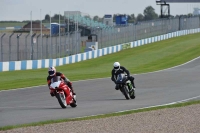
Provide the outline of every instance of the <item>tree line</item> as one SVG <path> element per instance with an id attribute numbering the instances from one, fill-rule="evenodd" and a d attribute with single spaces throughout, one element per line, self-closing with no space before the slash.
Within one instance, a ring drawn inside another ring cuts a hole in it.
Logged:
<path id="1" fill-rule="evenodd" d="M 148 6 L 144 9 L 143 13 L 140 13 L 136 15 L 134 13 L 132 14 L 119 14 L 122 15 L 127 15 L 128 17 L 128 21 L 129 23 L 133 23 L 139 21 L 146 21 L 160 18 L 160 14 L 159 16 L 155 11 L 155 10 L 152 6 Z M 58 22 L 60 17 L 60 21 L 63 22 L 65 18 L 64 19 L 64 15 L 58 14 L 53 14 L 55 15 L 51 17 L 51 21 L 54 22 Z M 92 17 L 88 15 L 89 16 L 83 16 L 89 18 L 95 21 L 101 22 L 103 21 L 103 17 L 98 17 L 100 16 L 96 15 L 93 17 Z M 11 23 L 22 22 L 26 23 L 31 21 L 29 20 L 26 20 L 22 21 L 0 21 L 0 23 L 6 23 L 10 22 Z M 47 22 L 50 22 L 50 15 L 48 14 L 47 13 L 42 21 L 44 23 Z M 180 15 L 172 16 L 172 15 L 169 17 L 181 17 L 179 16 L 190 17 L 194 15 L 190 13 L 190 14 L 184 15 Z M 113 21 L 115 21 L 115 19 L 118 14 L 113 14 Z M 40 21 L 42 20 L 32 20 L 35 21 Z M 168 17 L 167 15 L 166 17 Z"/>
<path id="2" fill-rule="evenodd" d="M 159 18 L 159 16 L 155 11 L 155 9 L 151 6 L 149 6 L 145 8 L 142 15 L 142 13 L 141 13 L 136 16 L 135 15 L 134 13 L 129 15 L 130 14 L 119 14 L 122 15 L 127 15 L 128 17 L 128 21 L 129 23 L 138 21 L 151 20 Z M 103 17 L 99 17 L 98 15 L 95 15 L 92 19 L 91 16 L 85 16 L 83 17 L 89 18 L 95 21 L 101 22 L 103 21 Z M 51 16 L 51 20 L 59 20 L 59 14 L 55 14 L 52 18 Z M 46 14 L 44 20 L 45 21 L 49 21 L 50 19 L 50 15 L 48 14 Z M 115 21 L 115 19 L 118 14 L 113 14 L 113 21 Z M 64 20 L 64 16 L 60 15 L 60 20 Z"/>

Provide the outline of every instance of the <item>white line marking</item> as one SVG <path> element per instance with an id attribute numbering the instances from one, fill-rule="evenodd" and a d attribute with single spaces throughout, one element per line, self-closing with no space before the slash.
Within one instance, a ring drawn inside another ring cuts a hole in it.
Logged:
<path id="1" fill-rule="evenodd" d="M 158 107 L 162 106 L 171 105 L 179 103 L 181 103 L 191 100 L 195 99 L 200 98 L 200 94 L 199 96 L 194 97 L 183 100 L 170 103 L 158 105 L 145 107 L 141 108 L 133 109 L 134 110 L 144 109 L 149 108 Z M 132 111 L 130 110 L 125 110 L 123 111 L 119 111 L 119 112 Z M 116 113 L 117 113 L 117 112 L 116 111 Z"/>
<path id="2" fill-rule="evenodd" d="M 140 108 L 128 110 L 126 110 L 114 112 L 112 113 L 119 113 L 128 111 L 132 111 L 136 110 L 145 109 L 149 108 L 158 107 L 169 105 L 174 105 L 172 104 L 180 103 L 195 99 L 200 98 L 200 94 L 199 96 L 194 97 L 179 101 L 166 104 L 157 105 L 153 106 L 151 106 Z M 105 115 L 107 114 L 98 114 L 96 115 L 92 115 L 80 117 L 76 117 L 73 119 L 80 118 L 85 118 L 93 116 Z"/>

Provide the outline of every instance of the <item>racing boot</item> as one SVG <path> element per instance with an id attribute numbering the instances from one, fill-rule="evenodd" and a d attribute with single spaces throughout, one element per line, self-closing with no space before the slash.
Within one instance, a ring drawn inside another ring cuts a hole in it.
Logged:
<path id="1" fill-rule="evenodd" d="M 77 94 L 75 93 L 73 87 L 69 88 L 72 90 L 72 94 L 75 95 Z"/>
<path id="2" fill-rule="evenodd" d="M 134 90 L 136 88 L 134 82 L 135 81 L 131 81 L 131 83 L 133 87 Z"/>
<path id="3" fill-rule="evenodd" d="M 130 96 L 135 97 L 135 86 L 133 81 L 131 81 L 131 85 L 130 83 L 129 87 L 130 93 L 129 91 Z"/>
<path id="4" fill-rule="evenodd" d="M 76 102 L 76 93 L 74 91 L 73 86 L 71 89 L 73 96 L 75 104 Z"/>
<path id="5" fill-rule="evenodd" d="M 67 82 L 67 84 L 71 90 L 73 95 L 77 95 L 76 94 L 74 91 L 74 90 L 72 86 L 72 83 L 71 82 Z"/>

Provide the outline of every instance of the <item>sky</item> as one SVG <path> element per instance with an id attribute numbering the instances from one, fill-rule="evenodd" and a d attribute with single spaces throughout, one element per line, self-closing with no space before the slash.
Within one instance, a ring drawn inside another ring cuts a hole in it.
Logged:
<path id="1" fill-rule="evenodd" d="M 156 5 L 156 0 L 0 0 L 0 21 L 6 21 L 13 20 L 17 21 L 30 20 L 30 19 L 35 20 L 39 20 L 44 19 L 45 15 L 48 14 L 51 16 L 54 16 L 54 14 L 59 14 L 64 15 L 64 11 L 79 11 L 85 14 L 92 16 L 99 15 L 97 16 L 102 17 L 106 14 L 132 14 L 134 13 L 136 17 L 139 13 L 143 13 L 144 9 L 148 6 L 152 6 L 157 14 L 160 15 L 160 5 Z M 192 13 L 194 7 L 200 8 L 200 3 L 170 3 L 170 9 L 171 15 L 178 15 Z M 32 12 L 32 17 L 31 16 L 31 10 Z"/>

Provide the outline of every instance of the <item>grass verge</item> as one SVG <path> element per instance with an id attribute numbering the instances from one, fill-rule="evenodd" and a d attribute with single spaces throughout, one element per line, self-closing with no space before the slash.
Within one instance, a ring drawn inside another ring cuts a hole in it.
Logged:
<path id="1" fill-rule="evenodd" d="M 45 121 L 34 123 L 24 124 L 20 125 L 8 126 L 0 127 L 0 131 L 3 130 L 9 130 L 17 128 L 23 128 L 33 126 L 42 126 L 48 124 L 59 123 L 63 122 L 78 121 L 86 120 L 97 119 L 105 118 L 109 117 L 125 115 L 137 113 L 143 112 L 156 110 L 161 109 L 170 108 L 174 108 L 183 107 L 195 104 L 200 104 L 200 100 L 195 100 L 186 102 L 180 103 L 178 103 L 170 105 L 161 106 L 148 108 L 132 110 L 123 112 L 119 112 L 107 114 L 99 115 L 95 116 L 91 116 L 79 118 L 71 118 L 67 119 L 53 120 Z"/>
<path id="2" fill-rule="evenodd" d="M 112 68 L 115 61 L 119 61 L 122 65 L 128 68 L 132 74 L 136 74 L 155 71 L 160 70 L 179 65 L 191 60 L 200 56 L 200 33 L 195 34 L 190 34 L 190 35 L 173 38 L 166 40 L 129 49 L 123 50 L 119 52 L 112 54 L 107 55 L 97 58 L 79 62 L 77 63 L 69 64 L 57 67 L 57 71 L 59 71 L 63 73 L 72 81 L 99 78 L 110 77 Z M 5 90 L 17 88 L 27 87 L 39 85 L 45 85 L 46 83 L 47 72 L 47 68 L 43 69 L 27 70 L 16 71 L 0 72 L 0 90 Z"/>

